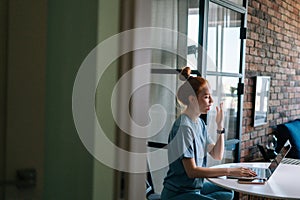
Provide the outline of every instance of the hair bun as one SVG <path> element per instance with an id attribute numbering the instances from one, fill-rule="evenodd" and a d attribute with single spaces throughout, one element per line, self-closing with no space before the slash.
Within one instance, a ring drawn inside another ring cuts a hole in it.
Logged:
<path id="1" fill-rule="evenodd" d="M 187 67 L 187 66 L 183 68 L 180 73 L 179 78 L 180 80 L 185 81 L 186 80 L 190 77 L 191 71 L 190 67 Z"/>

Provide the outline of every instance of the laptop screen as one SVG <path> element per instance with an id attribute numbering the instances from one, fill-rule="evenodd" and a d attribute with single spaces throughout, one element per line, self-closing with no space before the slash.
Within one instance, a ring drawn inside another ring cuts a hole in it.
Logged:
<path id="1" fill-rule="evenodd" d="M 289 140 L 288 140 L 277 155 L 276 156 L 271 162 L 271 164 L 269 166 L 270 171 L 273 173 L 278 166 L 279 164 L 282 160 L 287 154 L 291 148 L 291 146 L 289 142 Z"/>

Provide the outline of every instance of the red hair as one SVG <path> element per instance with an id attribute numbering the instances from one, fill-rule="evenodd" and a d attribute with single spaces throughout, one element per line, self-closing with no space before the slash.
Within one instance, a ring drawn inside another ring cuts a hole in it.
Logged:
<path id="1" fill-rule="evenodd" d="M 197 96 L 205 86 L 208 86 L 208 81 L 202 77 L 198 76 L 196 77 L 190 76 L 191 72 L 191 71 L 190 67 L 184 67 L 181 72 L 179 76 L 180 80 L 186 80 L 179 88 L 177 92 L 177 97 L 179 101 L 185 105 L 189 105 L 189 96 Z"/>

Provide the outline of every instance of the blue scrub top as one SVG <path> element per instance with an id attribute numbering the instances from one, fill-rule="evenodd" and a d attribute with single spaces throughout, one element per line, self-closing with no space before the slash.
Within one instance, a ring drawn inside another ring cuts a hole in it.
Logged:
<path id="1" fill-rule="evenodd" d="M 187 192 L 196 190 L 202 188 L 203 184 L 203 178 L 189 178 L 186 173 L 182 161 L 183 158 L 194 158 L 197 166 L 202 167 L 206 167 L 207 157 L 207 145 L 213 143 L 211 138 L 207 133 L 207 129 L 204 121 L 200 118 L 194 123 L 187 115 L 183 114 L 178 117 L 174 123 L 168 139 L 168 149 L 169 169 L 166 177 L 164 180 L 164 187 L 170 190 L 178 192 Z"/>

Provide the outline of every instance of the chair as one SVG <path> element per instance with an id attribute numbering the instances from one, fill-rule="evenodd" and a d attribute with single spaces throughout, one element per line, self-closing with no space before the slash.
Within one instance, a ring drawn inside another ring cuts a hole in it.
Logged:
<path id="1" fill-rule="evenodd" d="M 260 152 L 262 155 L 264 159 L 264 161 L 269 162 L 270 160 L 270 159 L 267 154 L 263 146 L 258 144 L 257 143 L 257 147 L 258 147 Z"/>
<path id="2" fill-rule="evenodd" d="M 147 200 L 160 200 L 161 198 L 160 194 L 155 193 L 153 184 L 152 179 L 151 172 L 149 171 L 147 172 L 146 187 L 146 196 Z"/>
<path id="3" fill-rule="evenodd" d="M 262 145 L 257 144 L 258 147 L 260 152 L 261 152 L 262 155 L 264 159 L 264 161 L 269 162 L 276 157 L 276 153 L 275 151 L 271 149 L 267 149 L 267 152 L 265 149 Z"/>
<path id="4" fill-rule="evenodd" d="M 277 145 L 275 150 L 277 151 L 275 152 L 279 152 L 282 147 L 283 147 L 287 140 L 289 140 L 290 144 L 292 145 L 292 149 L 290 151 L 287 156 L 289 158 L 300 159 L 300 119 L 296 119 L 296 120 L 291 121 L 283 124 L 277 125 L 276 129 Z"/>
<path id="5" fill-rule="evenodd" d="M 160 200 L 161 198 L 160 194 L 158 194 L 154 191 L 154 187 L 152 179 L 152 176 L 150 170 L 148 162 L 147 164 L 149 169 L 147 173 L 146 186 L 146 196 L 147 200 Z M 166 149 L 167 144 L 164 143 L 154 142 L 149 141 L 147 144 L 148 147 L 163 149 Z"/>

